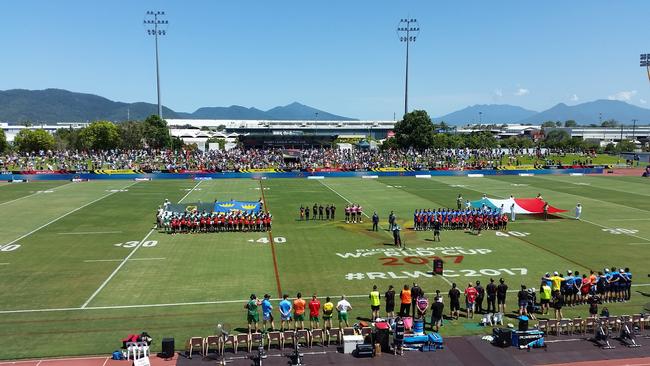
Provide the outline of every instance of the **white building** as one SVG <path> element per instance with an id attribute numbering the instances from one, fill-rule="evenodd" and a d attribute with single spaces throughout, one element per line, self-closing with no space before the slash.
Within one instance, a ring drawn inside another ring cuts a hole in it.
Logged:
<path id="1" fill-rule="evenodd" d="M 0 123 L 0 127 L 4 132 L 6 136 L 8 142 L 12 143 L 15 137 L 21 130 L 26 129 L 35 130 L 39 129 L 43 129 L 50 133 L 54 133 L 56 130 L 64 128 L 72 128 L 74 129 L 83 128 L 89 125 L 89 123 L 67 122 L 60 122 L 62 123 L 50 124 L 36 124 L 28 126 L 20 125 L 13 125 L 6 123 Z"/>

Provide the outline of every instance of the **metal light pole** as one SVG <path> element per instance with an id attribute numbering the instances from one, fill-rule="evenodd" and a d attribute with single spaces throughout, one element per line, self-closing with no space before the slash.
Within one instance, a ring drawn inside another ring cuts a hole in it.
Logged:
<path id="1" fill-rule="evenodd" d="M 635 136 L 635 132 L 636 122 L 639 120 L 637 119 L 632 119 L 633 125 L 633 129 L 632 131 L 633 137 L 632 139 L 634 143 L 636 140 Z"/>
<path id="2" fill-rule="evenodd" d="M 405 79 L 405 87 L 404 110 L 404 114 L 408 113 L 408 78 L 409 74 L 408 70 L 409 64 L 409 44 L 416 41 L 416 38 L 419 34 L 420 29 L 417 20 L 412 18 L 407 18 L 405 19 L 401 19 L 398 25 L 397 31 L 400 41 L 406 43 L 406 56 Z"/>
<path id="3" fill-rule="evenodd" d="M 482 124 L 482 114 L 484 114 L 480 111 L 478 112 L 479 116 L 479 125 Z"/>
<path id="4" fill-rule="evenodd" d="M 650 54 L 640 54 L 640 67 L 645 67 L 647 72 L 648 79 L 650 82 Z"/>
<path id="5" fill-rule="evenodd" d="M 166 35 L 166 28 L 168 24 L 168 20 L 162 19 L 166 16 L 164 11 L 147 11 L 143 23 L 146 28 L 147 34 L 154 36 L 155 42 L 156 75 L 157 89 L 157 97 L 158 115 L 162 120 L 162 111 L 161 98 L 160 85 L 159 62 L 158 40 L 158 36 Z"/>

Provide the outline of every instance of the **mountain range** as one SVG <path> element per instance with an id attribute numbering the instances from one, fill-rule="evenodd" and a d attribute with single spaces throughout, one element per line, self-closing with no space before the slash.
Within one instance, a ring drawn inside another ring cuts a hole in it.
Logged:
<path id="1" fill-rule="evenodd" d="M 119 121 L 132 120 L 141 120 L 157 112 L 157 105 L 143 102 L 129 103 L 113 101 L 97 95 L 73 92 L 60 89 L 30 90 L 19 89 L 0 91 L 0 121 L 12 123 L 34 122 L 81 122 L 99 120 Z M 278 106 L 265 111 L 255 108 L 248 108 L 234 105 L 229 107 L 202 107 L 191 113 L 177 112 L 163 106 L 163 117 L 171 119 L 250 119 L 273 120 L 355 120 L 351 118 L 337 115 L 295 102 L 284 106 Z"/>
<path id="2" fill-rule="evenodd" d="M 539 112 L 510 105 L 478 105 L 470 106 L 440 117 L 432 118 L 434 122 L 442 121 L 452 125 L 462 125 L 472 123 L 495 124 L 510 123 L 533 124 L 540 124 L 546 121 L 560 121 L 573 120 L 582 125 L 599 124 L 603 121 L 613 119 L 623 124 L 628 124 L 634 119 L 646 123 L 650 122 L 650 109 L 643 108 L 621 101 L 603 99 L 570 106 L 563 103 L 559 103 L 549 109 Z"/>
<path id="3" fill-rule="evenodd" d="M 150 103 L 139 102 L 133 103 L 118 102 L 93 94 L 78 93 L 60 89 L 31 90 L 19 89 L 0 91 L 0 121 L 12 123 L 66 122 L 103 120 L 118 121 L 143 119 L 157 112 L 157 105 Z M 470 106 L 443 116 L 432 118 L 434 122 L 444 121 L 452 125 L 461 125 L 480 122 L 484 124 L 519 123 L 538 124 L 548 121 L 559 121 L 574 120 L 580 124 L 598 124 L 602 121 L 614 119 L 623 124 L 629 124 L 632 119 L 637 119 L 641 124 L 650 122 L 650 110 L 616 100 L 598 100 L 570 106 L 560 103 L 546 110 L 539 112 L 512 105 L 496 104 Z M 163 117 L 171 119 L 243 119 L 276 120 L 355 120 L 351 118 L 337 115 L 295 102 L 287 105 L 264 110 L 235 105 L 228 107 L 202 107 L 191 113 L 178 112 L 163 106 Z"/>

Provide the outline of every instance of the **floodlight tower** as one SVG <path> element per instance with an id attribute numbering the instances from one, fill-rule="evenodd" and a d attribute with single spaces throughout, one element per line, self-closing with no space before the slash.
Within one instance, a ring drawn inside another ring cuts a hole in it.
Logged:
<path id="1" fill-rule="evenodd" d="M 645 67 L 647 72 L 648 79 L 650 82 L 650 54 L 640 54 L 640 67 Z"/>
<path id="2" fill-rule="evenodd" d="M 146 11 L 145 17 L 143 24 L 145 27 L 148 35 L 154 36 L 155 42 L 156 77 L 157 85 L 157 99 L 158 115 L 162 120 L 162 111 L 160 85 L 159 64 L 158 37 L 166 35 L 166 30 L 168 22 L 165 18 L 165 11 Z"/>
<path id="3" fill-rule="evenodd" d="M 417 19 L 411 18 L 404 18 L 406 19 L 401 19 L 398 25 L 397 30 L 400 42 L 406 42 L 406 56 L 405 79 L 405 86 L 404 109 L 404 114 L 408 113 L 408 78 L 409 74 L 408 70 L 409 64 L 409 44 L 415 42 L 420 30 L 419 25 Z"/>

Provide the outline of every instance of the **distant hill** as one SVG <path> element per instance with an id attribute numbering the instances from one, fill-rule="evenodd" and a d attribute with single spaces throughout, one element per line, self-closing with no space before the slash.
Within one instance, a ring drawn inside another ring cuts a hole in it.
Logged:
<path id="1" fill-rule="evenodd" d="M 116 102 L 103 97 L 92 94 L 78 93 L 60 89 L 31 90 L 19 89 L 0 91 L 0 121 L 14 123 L 30 122 L 34 123 L 43 122 L 81 122 L 98 120 L 125 121 L 127 117 L 133 120 L 141 120 L 157 112 L 157 104 L 140 102 L 132 103 Z M 336 115 L 295 102 L 288 105 L 276 107 L 267 111 L 239 106 L 221 107 L 202 107 L 192 113 L 176 112 L 163 106 L 163 117 L 173 119 L 183 118 L 194 119 L 251 119 L 284 120 L 355 120 L 351 118 Z"/>
<path id="2" fill-rule="evenodd" d="M 14 89 L 12 90 L 0 91 L 0 121 L 17 123 L 24 122 L 61 122 L 107 120 L 121 121 L 127 119 L 127 114 L 133 119 L 143 119 L 152 114 L 157 113 L 157 105 L 148 103 L 126 103 L 112 101 L 106 98 L 91 94 L 77 93 L 59 89 L 32 90 Z M 163 108 L 163 116 L 171 118 L 178 118 L 177 113 L 167 108 Z"/>
<path id="3" fill-rule="evenodd" d="M 465 108 L 448 114 L 443 116 L 431 119 L 435 122 L 445 121 L 447 124 L 460 125 L 472 123 L 479 123 L 479 112 L 482 113 L 480 118 L 481 122 L 487 124 L 496 123 L 500 124 L 505 123 L 515 123 L 523 119 L 528 118 L 536 114 L 536 111 L 528 110 L 521 107 L 510 105 L 500 105 L 492 104 L 490 105 L 479 105 L 469 106 Z"/>
<path id="4" fill-rule="evenodd" d="M 598 100 L 590 102 L 583 103 L 573 106 L 569 106 L 563 103 L 560 103 L 544 111 L 520 120 L 519 123 L 542 123 L 546 121 L 559 121 L 574 120 L 579 124 L 599 124 L 602 115 L 602 121 L 614 119 L 623 124 L 629 124 L 632 119 L 637 119 L 643 123 L 650 121 L 650 110 L 633 105 L 622 101 L 612 100 Z"/>

